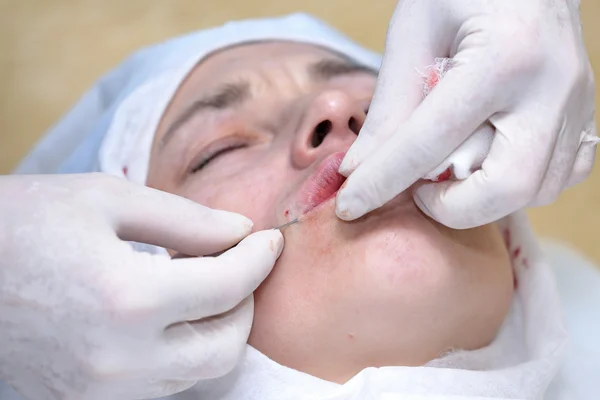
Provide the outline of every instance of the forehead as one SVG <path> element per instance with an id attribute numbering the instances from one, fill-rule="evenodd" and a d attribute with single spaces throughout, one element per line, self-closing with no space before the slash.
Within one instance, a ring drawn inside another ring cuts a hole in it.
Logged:
<path id="1" fill-rule="evenodd" d="M 222 81 L 231 77 L 242 76 L 247 76 L 251 74 L 278 70 L 278 68 L 301 67 L 311 62 L 325 58 L 342 59 L 341 57 L 328 50 L 309 44 L 279 41 L 281 42 L 268 42 L 245 44 L 228 48 L 212 54 L 197 65 L 180 87 L 178 97 L 182 100 L 195 96 L 201 91 L 208 91 L 212 87 L 216 86 Z"/>
<path id="2" fill-rule="evenodd" d="M 222 75 L 235 72 L 256 69 L 270 68 L 297 62 L 307 62 L 325 57 L 340 58 L 332 52 L 322 48 L 313 45 L 301 43 L 278 41 L 280 42 L 268 42 L 245 44 L 228 48 L 217 52 L 202 61 L 195 69 L 190 76 L 190 78 L 208 76 Z"/>
<path id="3" fill-rule="evenodd" d="M 200 62 L 183 81 L 167 108 L 159 125 L 158 132 L 162 132 L 171 122 L 177 110 L 183 109 L 195 101 L 200 93 L 207 92 L 216 87 L 224 81 L 232 77 L 247 76 L 253 72 L 265 74 L 265 72 L 274 71 L 283 67 L 298 67 L 302 68 L 309 63 L 326 58 L 341 60 L 345 59 L 330 50 L 309 44 L 283 41 L 272 41 L 268 42 L 249 43 L 231 47 L 215 52 Z"/>

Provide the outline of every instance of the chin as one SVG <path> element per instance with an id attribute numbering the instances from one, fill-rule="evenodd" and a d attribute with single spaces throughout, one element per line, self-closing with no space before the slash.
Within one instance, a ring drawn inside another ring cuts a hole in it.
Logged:
<path id="1" fill-rule="evenodd" d="M 368 366 L 403 365 L 422 365 L 451 348 L 477 349 L 491 342 L 508 312 L 512 296 L 512 272 L 501 238 L 492 225 L 472 231 L 452 231 L 428 219 L 412 202 L 401 200 L 395 204 L 389 204 L 352 223 L 339 220 L 335 215 L 333 199 L 316 207 L 296 224 L 284 229 L 285 248 L 272 273 L 255 293 L 255 319 L 249 343 L 279 363 L 331 381 L 343 382 Z"/>

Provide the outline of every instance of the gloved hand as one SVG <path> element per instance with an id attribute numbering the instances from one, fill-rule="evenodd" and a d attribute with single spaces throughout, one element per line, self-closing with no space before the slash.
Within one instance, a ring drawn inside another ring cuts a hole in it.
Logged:
<path id="1" fill-rule="evenodd" d="M 525 206 L 544 204 L 554 201 L 562 190 L 585 179 L 592 169 L 597 141 L 594 119 L 594 90 L 593 77 L 582 39 L 578 0 L 520 0 L 472 1 L 468 0 L 405 0 L 399 2 L 389 27 L 384 58 L 370 111 L 358 138 L 347 154 L 339 172 L 350 177 L 337 197 L 336 214 L 344 220 L 353 220 L 379 207 L 426 176 L 488 119 L 495 130 L 494 139 L 487 157 L 480 168 L 464 180 L 439 183 L 419 183 L 413 187 L 414 200 L 423 212 L 449 227 L 466 228 L 489 223 Z M 421 71 L 437 57 L 453 57 L 453 66 L 436 88 L 423 100 Z"/>
<path id="2" fill-rule="evenodd" d="M 0 379 L 14 387 L 28 399 L 43 400 L 152 398 L 182 391 L 201 379 L 217 377 L 230 371 L 242 355 L 253 319 L 253 292 L 269 273 L 283 248 L 283 237 L 278 230 L 258 232 L 247 237 L 236 247 L 217 257 L 172 260 L 168 257 L 135 252 L 127 240 L 158 245 L 192 255 L 210 254 L 231 246 L 250 233 L 252 222 L 241 215 L 209 209 L 182 198 L 100 174 L 52 176 L 0 176 Z"/>

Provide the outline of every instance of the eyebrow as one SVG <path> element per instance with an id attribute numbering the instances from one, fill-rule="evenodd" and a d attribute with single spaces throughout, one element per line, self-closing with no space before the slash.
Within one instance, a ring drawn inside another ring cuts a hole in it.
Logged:
<path id="1" fill-rule="evenodd" d="M 160 147 L 164 148 L 169 141 L 174 137 L 176 132 L 187 123 L 196 115 L 201 112 L 208 110 L 223 110 L 235 107 L 241 105 L 252 97 L 250 83 L 245 81 L 229 82 L 220 86 L 212 93 L 196 101 L 176 118 L 166 131 L 160 141 Z M 310 79 L 317 82 L 327 81 L 337 77 L 359 73 L 367 73 L 377 78 L 377 71 L 369 67 L 359 64 L 348 58 L 343 57 L 339 59 L 328 57 L 309 65 L 307 71 Z"/>
<path id="2" fill-rule="evenodd" d="M 359 64 L 348 58 L 339 59 L 325 58 L 309 66 L 308 70 L 310 78 L 315 81 L 326 81 L 337 77 L 359 73 L 367 73 L 377 78 L 377 71 L 364 65 Z"/>
<path id="3" fill-rule="evenodd" d="M 162 148 L 166 145 L 169 140 L 173 137 L 175 132 L 188 122 L 192 117 L 201 112 L 207 110 L 222 110 L 238 106 L 246 101 L 251 97 L 250 84 L 246 81 L 239 81 L 226 83 L 220 86 L 212 93 L 192 103 L 184 112 L 179 115 L 166 131 L 163 137 L 160 141 Z"/>

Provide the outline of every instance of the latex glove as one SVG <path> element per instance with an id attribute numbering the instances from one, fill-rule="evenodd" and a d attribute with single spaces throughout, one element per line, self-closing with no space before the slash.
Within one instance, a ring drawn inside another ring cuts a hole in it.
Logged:
<path id="1" fill-rule="evenodd" d="M 243 354 L 253 318 L 252 293 L 271 270 L 283 247 L 283 238 L 279 230 L 263 231 L 248 236 L 236 247 L 217 257 L 172 260 L 168 257 L 136 252 L 126 240 L 158 245 L 192 255 L 210 254 L 231 246 L 251 232 L 252 222 L 241 215 L 208 209 L 189 200 L 100 174 L 0 177 L 0 380 L 12 385 L 28 399 L 134 399 L 158 397 L 184 390 L 201 379 L 218 377 L 230 371 Z"/>
<path id="2" fill-rule="evenodd" d="M 341 164 L 340 173 L 350 177 L 337 197 L 336 213 L 342 219 L 353 220 L 382 205 L 410 187 L 433 170 L 487 119 L 496 130 L 489 153 L 482 166 L 465 180 L 415 185 L 414 200 L 424 213 L 450 227 L 465 228 L 486 224 L 526 206 L 544 204 L 554 201 L 562 190 L 585 179 L 592 169 L 597 141 L 593 102 L 594 92 L 593 76 L 582 40 L 578 1 L 522 0 L 473 1 L 469 0 L 400 1 L 390 23 L 383 62 L 371 108 L 359 136 Z M 453 67 L 430 95 L 423 100 L 421 71 L 437 57 L 453 57 Z"/>

